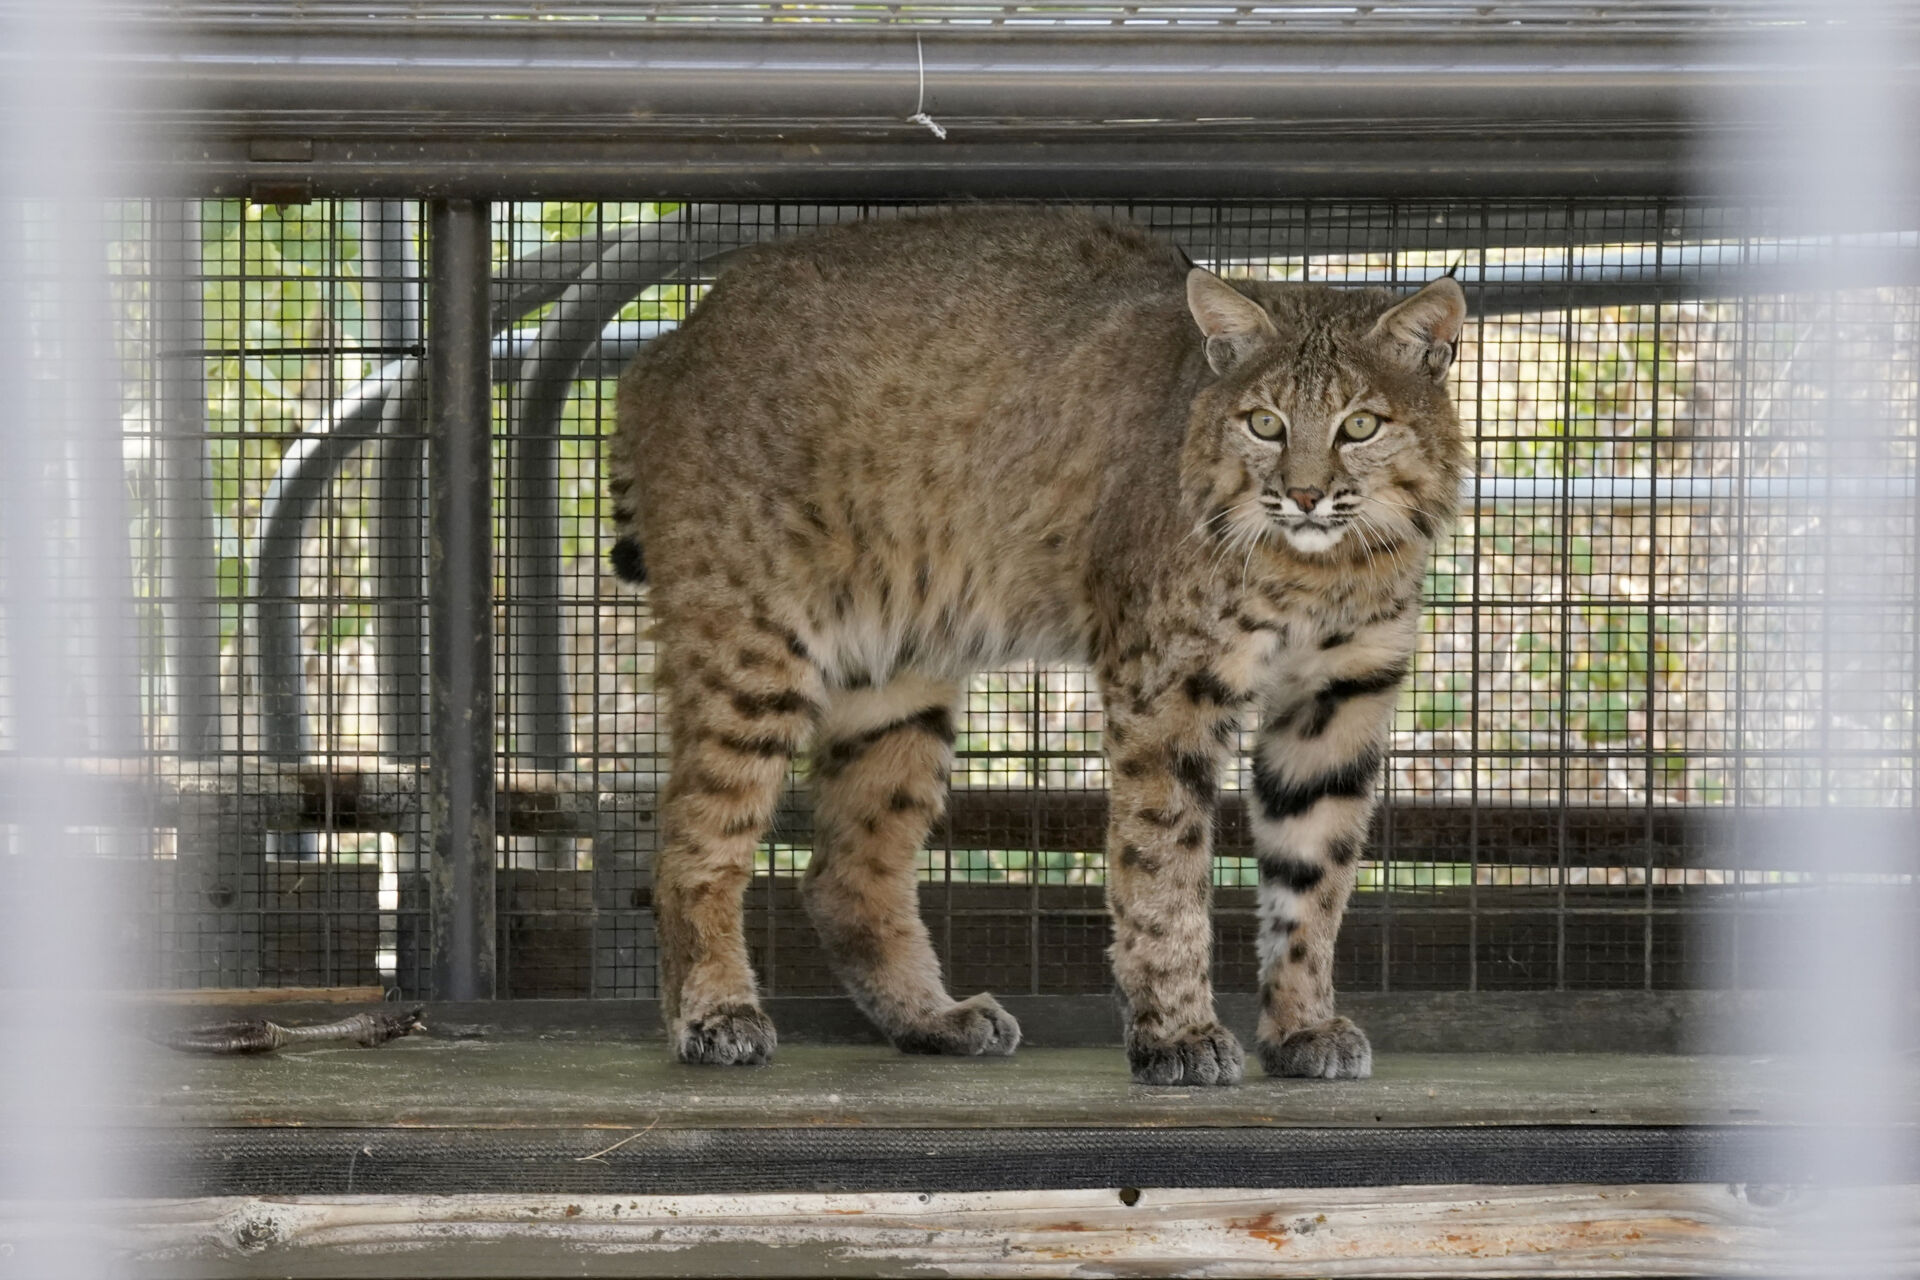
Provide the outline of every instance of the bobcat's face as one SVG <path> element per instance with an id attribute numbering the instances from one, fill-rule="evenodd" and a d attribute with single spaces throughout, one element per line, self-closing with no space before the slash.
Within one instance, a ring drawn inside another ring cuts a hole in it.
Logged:
<path id="1" fill-rule="evenodd" d="M 1251 299 L 1203 272 L 1196 272 L 1189 297 L 1208 344 L 1208 358 L 1221 379 L 1196 401 L 1185 457 L 1187 494 L 1211 530 L 1234 546 L 1280 543 L 1297 553 L 1318 557 L 1343 547 L 1358 557 L 1417 538 L 1430 539 L 1452 514 L 1461 468 L 1461 432 L 1443 383 L 1464 316 L 1464 296 L 1447 278 L 1396 305 L 1379 290 L 1343 294 L 1312 286 L 1259 286 Z"/>

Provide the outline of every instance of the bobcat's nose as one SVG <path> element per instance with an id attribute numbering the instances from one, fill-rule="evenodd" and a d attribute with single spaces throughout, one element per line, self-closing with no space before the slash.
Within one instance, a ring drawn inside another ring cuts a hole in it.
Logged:
<path id="1" fill-rule="evenodd" d="M 1303 513 L 1311 514 L 1318 502 L 1325 496 L 1322 490 L 1315 488 L 1288 488 L 1285 493 L 1296 503 Z"/>

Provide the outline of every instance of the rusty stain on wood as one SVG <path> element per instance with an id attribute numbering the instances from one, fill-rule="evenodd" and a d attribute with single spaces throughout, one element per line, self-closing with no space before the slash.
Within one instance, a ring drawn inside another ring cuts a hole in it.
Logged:
<path id="1" fill-rule="evenodd" d="M 1289 1244 L 1289 1232 L 1285 1226 L 1276 1221 L 1276 1215 L 1270 1212 L 1249 1220 L 1228 1222 L 1228 1229 L 1242 1231 L 1252 1238 L 1265 1241 L 1276 1249 L 1283 1249 Z"/>

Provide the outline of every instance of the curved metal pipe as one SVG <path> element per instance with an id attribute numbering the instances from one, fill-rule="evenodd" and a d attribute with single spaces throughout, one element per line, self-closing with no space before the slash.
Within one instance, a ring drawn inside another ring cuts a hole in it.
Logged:
<path id="1" fill-rule="evenodd" d="M 567 289 L 533 335 L 508 334 L 508 349 L 523 343 L 529 348 L 518 369 L 519 413 L 512 423 L 509 519 L 512 593 L 507 608 L 507 643 L 513 668 L 509 723 L 513 754 L 545 768 L 559 767 L 570 753 L 563 628 L 558 443 L 564 409 L 590 352 L 598 346 L 617 312 L 643 290 L 676 279 L 716 253 L 730 251 L 734 222 L 715 223 L 698 207 L 687 210 L 667 225 L 693 229 L 690 237 L 665 240 L 657 233 L 662 223 L 644 224 L 653 234 L 618 237 Z"/>
<path id="2" fill-rule="evenodd" d="M 162 451 L 158 507 L 166 630 L 165 647 L 177 749 L 187 758 L 209 755 L 219 747 L 220 647 L 213 487 L 208 452 L 204 361 L 190 356 L 159 360 L 160 440 Z M 200 201 L 154 204 L 154 310 L 162 350 L 185 351 L 202 345 L 201 246 Z"/>
<path id="3" fill-rule="evenodd" d="M 424 589 L 428 573 L 426 533 L 422 379 L 416 371 L 386 398 L 378 430 L 375 503 L 369 514 L 370 537 L 375 548 L 373 570 L 376 663 L 379 674 L 380 721 L 383 752 L 402 759 L 419 759 L 426 750 L 426 646 Z"/>
<path id="4" fill-rule="evenodd" d="M 261 650 L 263 745 L 270 757 L 297 759 L 309 750 L 299 616 L 299 548 L 307 518 L 339 468 L 366 439 L 385 434 L 393 441 L 393 452 L 383 459 L 379 502 L 401 497 L 420 483 L 419 441 L 406 439 L 418 425 L 411 408 L 420 394 L 419 361 L 403 359 L 390 362 L 327 408 L 283 454 L 264 500 L 253 566 L 260 596 L 255 615 Z M 566 295 L 583 271 L 596 271 L 592 314 L 610 317 L 627 298 L 746 242 L 709 206 L 689 206 L 674 218 L 623 227 L 589 238 L 547 246 L 517 262 L 517 285 L 490 308 L 490 325 L 496 332 L 529 310 Z M 401 617 L 425 585 L 418 554 L 409 557 L 399 543 L 413 539 L 402 527 L 375 532 L 384 550 L 391 543 L 402 561 L 411 559 L 413 577 L 382 576 L 381 641 L 406 649 L 395 653 L 396 702 L 403 698 L 408 655 L 419 654 L 417 608 Z M 557 475 L 530 487 L 527 495 L 536 524 L 557 524 Z M 551 383 L 539 342 L 521 364 L 521 376 Z M 560 688 L 564 715 L 564 674 L 553 664 L 538 682 Z M 558 571 L 558 545 L 555 539 L 539 554 Z M 744 225 L 780 226 L 777 209 L 764 206 L 765 222 Z M 549 664 L 562 659 L 557 642 L 544 646 Z M 425 746 L 417 724 L 411 732 L 415 754 Z M 532 561 L 516 557 L 515 575 L 528 570 Z M 605 298 L 624 289 L 624 297 L 606 310 Z M 406 755 L 406 725 L 394 749 Z M 560 364 L 576 372 L 581 361 L 576 355 Z M 591 347 L 603 324 L 587 328 Z M 417 656 L 410 669 L 424 670 Z"/>
<path id="5" fill-rule="evenodd" d="M 517 379 L 522 391 L 512 423 L 508 518 L 511 593 L 506 609 L 506 643 L 512 667 L 508 721 L 511 753 L 543 768 L 558 767 L 570 753 L 562 612 L 561 542 L 558 506 L 558 440 L 566 402 L 588 351 L 599 341 L 600 329 L 625 302 L 629 292 L 597 289 L 601 263 L 596 263 L 564 294 L 536 332 Z M 618 246 L 608 251 L 602 263 L 618 255 Z"/>
<path id="6" fill-rule="evenodd" d="M 336 470 L 361 443 L 377 434 L 389 395 L 417 376 L 407 360 L 390 361 L 325 408 L 288 447 L 263 499 L 255 560 L 264 750 L 270 758 L 299 759 L 311 746 L 306 729 L 299 615 L 300 545 L 307 517 L 324 493 Z"/>
<path id="7" fill-rule="evenodd" d="M 571 752 L 563 628 L 558 456 L 559 430 L 565 407 L 590 353 L 600 345 L 617 312 L 646 289 L 681 278 L 717 257 L 759 240 L 760 234 L 792 227 L 791 213 L 771 205 L 731 211 L 726 219 L 712 206 L 690 206 L 669 217 L 599 240 L 607 246 L 558 297 L 553 311 L 531 335 L 516 333 L 495 337 L 495 360 L 525 348 L 516 372 L 518 414 L 511 422 L 509 581 L 512 587 L 506 614 L 507 646 L 513 673 L 508 729 L 513 753 L 542 767 L 559 767 Z M 854 209 L 820 209 L 810 226 L 860 215 Z M 634 336 L 647 332 L 648 322 L 637 323 Z M 607 375 L 603 360 L 595 372 Z"/>
<path id="8" fill-rule="evenodd" d="M 496 334 L 533 310 L 559 299 L 586 268 L 594 266 L 614 245 L 658 230 L 662 223 L 624 224 L 572 239 L 551 242 L 510 262 L 495 275 L 489 321 Z"/>
<path id="9" fill-rule="evenodd" d="M 376 499 L 367 519 L 372 543 L 375 643 L 382 744 L 385 751 L 402 759 L 419 759 L 424 752 L 426 684 L 422 593 L 428 570 L 424 517 L 424 442 L 418 394 L 389 395 L 383 411 L 375 453 Z M 410 202 L 388 201 L 372 206 L 371 228 L 366 205 L 361 209 L 362 294 L 373 320 L 369 346 L 414 348 L 421 338 L 421 281 Z"/>
<path id="10" fill-rule="evenodd" d="M 298 759 L 310 749 L 299 621 L 299 549 L 307 518 L 353 450 L 375 434 L 385 438 L 376 505 L 377 643 L 387 693 L 385 711 L 393 714 L 391 751 L 415 758 L 425 750 L 423 699 L 425 668 L 420 598 L 425 589 L 424 524 L 419 513 L 424 443 L 417 414 L 422 387 L 420 361 L 404 358 L 389 363 L 338 400 L 285 451 L 269 484 L 256 544 L 254 572 L 260 596 L 255 616 L 261 655 L 263 743 L 268 755 Z M 495 330 L 561 294 L 576 275 L 598 259 L 568 261 L 568 255 L 550 246 L 524 260 L 521 285 L 494 304 L 490 321 Z M 631 227 L 593 239 L 596 246 L 637 237 L 641 228 Z M 402 303 L 395 318 L 418 327 L 418 305 Z"/>

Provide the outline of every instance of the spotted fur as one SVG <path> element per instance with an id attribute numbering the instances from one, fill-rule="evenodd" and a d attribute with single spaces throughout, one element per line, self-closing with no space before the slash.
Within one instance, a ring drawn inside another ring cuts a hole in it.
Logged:
<path id="1" fill-rule="evenodd" d="M 1465 309 L 1451 279 L 1401 299 L 1382 291 L 1223 282 L 1135 228 L 1074 213 L 978 210 L 841 227 L 742 255 L 677 331 L 650 346 L 621 381 L 613 492 L 621 525 L 616 567 L 649 581 L 673 751 L 657 883 L 665 1013 L 683 1060 L 758 1063 L 774 1050 L 774 1030 L 759 1008 L 742 932 L 741 892 L 792 756 L 807 749 L 818 794 L 817 837 L 803 898 L 837 972 L 860 1006 L 904 1051 L 1011 1053 L 1020 1030 L 990 997 L 950 998 L 916 906 L 915 855 L 942 808 L 959 693 L 973 673 L 1019 659 L 1086 663 L 1101 683 L 1112 778 L 1108 868 L 1115 976 L 1128 1004 L 1127 1055 L 1136 1080 L 1158 1084 L 1232 1083 L 1242 1075 L 1242 1049 L 1215 1017 L 1210 979 L 1210 848 L 1220 772 L 1245 714 L 1259 716 L 1253 818 L 1261 868 L 1262 1062 L 1275 1074 L 1364 1075 L 1366 1037 L 1333 1012 L 1332 948 L 1374 801 L 1388 714 L 1414 645 L 1420 578 L 1435 533 L 1451 519 L 1463 459 L 1443 380 Z"/>

